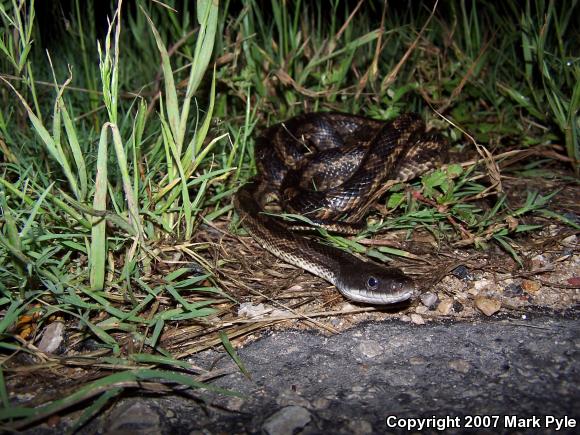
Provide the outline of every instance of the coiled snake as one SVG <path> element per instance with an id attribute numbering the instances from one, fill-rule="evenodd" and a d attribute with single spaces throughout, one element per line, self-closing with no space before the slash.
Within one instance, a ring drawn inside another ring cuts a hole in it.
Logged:
<path id="1" fill-rule="evenodd" d="M 282 259 L 306 270 L 334 284 L 343 295 L 353 301 L 372 304 L 391 304 L 409 299 L 416 292 L 414 282 L 398 269 L 363 260 L 339 249 L 316 242 L 267 212 L 273 206 L 286 212 L 305 216 L 312 224 L 336 232 L 350 234 L 355 233 L 386 182 L 390 180 L 405 181 L 423 173 L 441 162 L 446 150 L 446 143 L 439 135 L 426 133 L 424 123 L 419 116 L 411 113 L 402 115 L 388 122 L 343 113 L 312 113 L 298 116 L 269 128 L 257 139 L 255 153 L 258 175 L 239 190 L 234 199 L 234 204 L 243 225 L 260 245 Z"/>

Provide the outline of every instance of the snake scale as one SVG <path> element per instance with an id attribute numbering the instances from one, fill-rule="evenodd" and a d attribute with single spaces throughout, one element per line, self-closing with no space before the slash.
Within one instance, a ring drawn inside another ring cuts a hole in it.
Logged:
<path id="1" fill-rule="evenodd" d="M 339 113 L 309 113 L 295 117 L 266 129 L 256 140 L 255 154 L 258 173 L 251 181 L 239 189 L 234 199 L 234 204 L 244 227 L 261 246 L 285 261 L 302 268 L 334 284 L 345 297 L 356 302 L 372 304 L 390 304 L 410 299 L 416 292 L 416 286 L 410 278 L 397 269 L 361 259 L 344 251 L 318 242 L 302 233 L 304 226 L 291 226 L 267 212 L 273 210 L 302 215 L 312 224 L 341 234 L 354 234 L 361 228 L 367 212 L 376 202 L 386 181 L 408 181 L 441 163 L 446 153 L 446 141 L 437 134 L 426 133 L 424 122 L 417 114 L 407 113 L 387 122 L 361 116 Z"/>

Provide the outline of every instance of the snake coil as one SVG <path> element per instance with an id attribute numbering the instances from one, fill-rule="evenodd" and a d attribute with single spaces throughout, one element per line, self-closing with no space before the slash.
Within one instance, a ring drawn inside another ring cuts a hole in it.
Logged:
<path id="1" fill-rule="evenodd" d="M 413 281 L 399 270 L 369 261 L 364 261 L 344 251 L 315 241 L 266 212 L 272 208 L 303 215 L 314 225 L 339 233 L 352 234 L 361 228 L 363 219 L 387 181 L 408 181 L 442 162 L 446 149 L 446 143 L 438 134 L 425 133 L 425 124 L 418 115 L 410 113 L 401 115 L 388 123 L 365 117 L 339 113 L 311 113 L 298 116 L 269 128 L 257 139 L 255 153 L 258 173 L 254 179 L 240 188 L 234 199 L 234 204 L 244 227 L 261 246 L 285 261 L 302 268 L 332 283 L 347 298 L 357 302 L 382 305 L 405 301 L 417 292 Z"/>

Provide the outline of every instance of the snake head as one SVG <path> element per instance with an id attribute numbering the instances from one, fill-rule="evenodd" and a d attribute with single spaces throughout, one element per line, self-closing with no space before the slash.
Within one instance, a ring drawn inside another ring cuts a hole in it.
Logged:
<path id="1" fill-rule="evenodd" d="M 361 262 L 351 262 L 341 265 L 341 271 L 339 281 L 336 285 L 340 292 L 349 299 L 357 302 L 380 305 L 392 304 L 404 301 L 410 298 L 415 294 L 416 290 L 411 279 L 402 273 L 399 269 L 389 268 L 373 263 L 359 261 Z"/>

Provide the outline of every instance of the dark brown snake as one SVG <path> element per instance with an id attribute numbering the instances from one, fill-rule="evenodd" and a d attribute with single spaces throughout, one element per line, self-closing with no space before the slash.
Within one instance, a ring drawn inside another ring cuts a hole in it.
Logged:
<path id="1" fill-rule="evenodd" d="M 242 187 L 235 196 L 234 204 L 244 227 L 260 245 L 282 259 L 306 270 L 334 284 L 343 295 L 353 301 L 372 304 L 390 304 L 410 299 L 416 291 L 413 281 L 398 269 L 363 260 L 339 249 L 316 242 L 267 212 L 273 207 L 288 213 L 304 215 L 313 225 L 344 234 L 354 234 L 362 225 L 363 219 L 387 181 L 407 181 L 425 172 L 441 162 L 446 152 L 446 143 L 438 134 L 425 133 L 425 125 L 419 116 L 411 113 L 402 115 L 388 122 L 343 113 L 312 113 L 298 116 L 269 128 L 256 140 L 255 154 L 258 174 L 252 181 Z"/>

